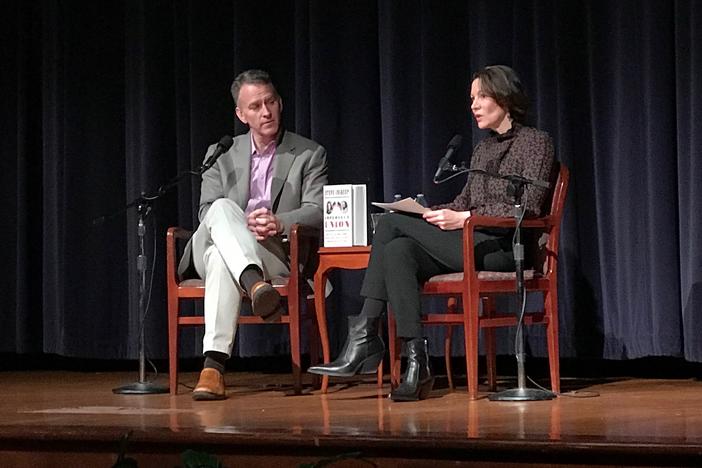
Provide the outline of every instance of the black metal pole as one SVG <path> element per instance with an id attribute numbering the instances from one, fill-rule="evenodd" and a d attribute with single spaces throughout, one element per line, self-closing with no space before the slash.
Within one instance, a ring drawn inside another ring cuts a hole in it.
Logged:
<path id="1" fill-rule="evenodd" d="M 145 252 L 144 237 L 145 239 L 145 229 L 144 220 L 150 210 L 150 206 L 148 202 L 142 201 L 137 205 L 138 221 L 137 231 L 139 243 L 139 253 L 137 257 L 137 270 L 139 274 L 139 295 L 138 299 L 139 307 L 139 335 L 138 348 L 139 370 L 139 381 L 112 389 L 114 394 L 160 394 L 168 392 L 168 387 L 151 382 L 146 381 L 145 362 L 145 323 L 146 307 L 145 303 L 146 295 L 146 278 L 147 258 Z"/>
<path id="2" fill-rule="evenodd" d="M 557 396 L 553 393 L 545 390 L 527 388 L 526 383 L 523 320 L 526 303 L 526 296 L 524 282 L 524 247 L 521 241 L 521 219 L 523 219 L 525 207 L 521 202 L 521 197 L 523 190 L 523 184 L 519 184 L 514 192 L 515 202 L 515 209 L 514 214 L 517 221 L 515 229 L 515 239 L 513 247 L 516 277 L 516 293 L 519 317 L 516 331 L 515 344 L 515 354 L 517 362 L 517 388 L 505 390 L 488 396 L 490 401 L 527 401 L 550 400 Z"/>

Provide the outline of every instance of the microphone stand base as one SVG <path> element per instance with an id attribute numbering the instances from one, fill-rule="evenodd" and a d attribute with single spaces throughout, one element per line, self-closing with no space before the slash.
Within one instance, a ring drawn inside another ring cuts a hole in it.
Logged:
<path id="1" fill-rule="evenodd" d="M 488 396 L 489 401 L 538 401 L 554 399 L 557 395 L 549 391 L 539 389 L 521 388 L 514 388 L 495 393 Z"/>
<path id="2" fill-rule="evenodd" d="M 115 394 L 141 395 L 148 394 L 159 394 L 168 393 L 168 387 L 150 382 L 136 382 L 134 383 L 115 388 L 111 391 Z"/>

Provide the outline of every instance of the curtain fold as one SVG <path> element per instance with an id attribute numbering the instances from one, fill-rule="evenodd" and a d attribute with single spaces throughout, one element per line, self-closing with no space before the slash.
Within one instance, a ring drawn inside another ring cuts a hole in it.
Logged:
<path id="1" fill-rule="evenodd" d="M 676 113 L 674 113 L 677 130 L 676 138 L 677 152 L 677 177 L 678 181 L 676 207 L 676 216 L 679 220 L 678 247 L 678 254 L 680 265 L 679 275 L 681 326 L 682 339 L 685 359 L 698 362 L 702 359 L 702 340 L 697 338 L 697 332 L 702 325 L 702 218 L 699 207 L 702 196 L 702 188 L 698 181 L 702 179 L 702 160 L 699 155 L 702 144 L 702 133 L 695 123 L 702 114 L 702 85 L 699 75 L 702 71 L 702 49 L 698 43 L 702 38 L 699 26 L 702 22 L 702 6 L 697 2 L 675 1 L 675 16 L 681 20 L 676 23 L 674 43 L 677 52 L 674 57 Z"/>
<path id="2" fill-rule="evenodd" d="M 452 135 L 464 136 L 460 156 L 469 160 L 472 147 L 486 135 L 471 122 L 468 100 L 469 76 L 479 67 L 502 62 L 518 70 L 532 99 L 531 123 L 553 135 L 558 157 L 572 172 L 559 256 L 561 345 L 563 357 L 629 359 L 647 356 L 673 356 L 702 362 L 702 203 L 699 119 L 702 107 L 701 7 L 695 1 L 493 1 L 366 0 L 357 2 L 295 1 L 166 1 L 8 0 L 0 17 L 0 91 L 5 103 L 0 109 L 3 236 L 10 244 L 0 258 L 10 269 L 1 281 L 6 298 L 0 320 L 0 353 L 49 353 L 82 358 L 135 358 L 142 320 L 150 357 L 166 356 L 165 229 L 170 226 L 196 227 L 200 180 L 191 177 L 153 204 L 146 220 L 145 250 L 151 295 L 145 319 L 139 309 L 137 212 L 126 206 L 202 160 L 206 147 L 224 135 L 246 131 L 236 120 L 229 87 L 237 72 L 254 67 L 270 71 L 284 100 L 284 126 L 318 141 L 328 149 L 330 183 L 366 183 L 370 202 L 423 192 L 431 204 L 450 200 L 465 184 L 464 176 L 438 186 L 430 181 Z M 345 315 L 358 313 L 360 272 L 337 272 L 329 310 L 336 345 L 344 338 Z M 287 333 L 283 327 L 242 327 L 236 350 L 243 356 L 287 353 Z M 199 356 L 202 332 L 189 329 L 181 336 L 182 356 Z M 541 331 L 533 330 L 530 343 L 534 355 L 545 355 Z M 511 340 L 501 340 L 499 352 L 511 352 Z"/>

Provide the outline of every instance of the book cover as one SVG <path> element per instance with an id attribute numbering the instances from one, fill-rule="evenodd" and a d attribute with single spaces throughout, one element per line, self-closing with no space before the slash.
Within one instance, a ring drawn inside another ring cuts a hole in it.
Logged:
<path id="1" fill-rule="evenodd" d="M 325 185 L 323 191 L 324 225 L 324 247 L 346 247 L 358 245 L 367 245 L 366 194 L 365 185 L 341 184 L 343 185 Z"/>

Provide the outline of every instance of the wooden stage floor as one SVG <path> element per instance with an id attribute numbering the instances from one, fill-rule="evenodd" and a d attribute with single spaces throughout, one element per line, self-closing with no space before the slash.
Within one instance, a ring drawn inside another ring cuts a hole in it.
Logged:
<path id="1" fill-rule="evenodd" d="M 415 403 L 394 403 L 387 398 L 388 386 L 379 391 L 371 379 L 342 379 L 325 396 L 308 386 L 302 395 L 290 395 L 290 374 L 229 373 L 226 377 L 229 400 L 216 402 L 193 402 L 185 385 L 195 385 L 196 373 L 182 373 L 179 395 L 113 395 L 112 388 L 135 381 L 136 374 L 120 372 L 96 373 L 28 371 L 0 373 L 0 466 L 112 466 L 117 459 L 121 438 L 125 438 L 126 455 L 135 459 L 140 467 L 183 466 L 180 456 L 189 449 L 216 457 L 227 466 L 307 466 L 337 460 L 332 466 L 438 466 L 702 466 L 702 382 L 694 379 L 622 379 L 563 381 L 564 391 L 577 388 L 579 393 L 550 401 L 509 403 L 468 400 L 464 386 L 452 392 L 444 387 L 434 391 L 428 400 Z"/>

